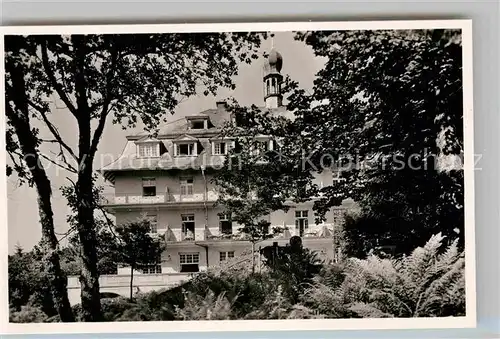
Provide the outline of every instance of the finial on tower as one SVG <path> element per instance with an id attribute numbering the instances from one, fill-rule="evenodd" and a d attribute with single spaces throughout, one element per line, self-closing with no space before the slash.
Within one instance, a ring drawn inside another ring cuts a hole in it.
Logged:
<path id="1" fill-rule="evenodd" d="M 271 36 L 271 49 L 275 48 L 274 47 L 274 35 L 275 37 L 274 33 L 271 33 L 270 38 Z"/>

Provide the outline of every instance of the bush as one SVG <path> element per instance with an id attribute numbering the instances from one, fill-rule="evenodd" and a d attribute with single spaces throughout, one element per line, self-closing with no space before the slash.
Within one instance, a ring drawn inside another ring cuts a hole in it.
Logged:
<path id="1" fill-rule="evenodd" d="M 277 282 L 282 288 L 282 292 L 291 304 L 297 303 L 307 287 L 313 282 L 313 278 L 321 272 L 323 264 L 315 252 L 300 247 L 294 250 L 290 249 L 278 254 L 271 264 L 270 271 L 271 278 Z"/>
<path id="2" fill-rule="evenodd" d="M 181 286 L 168 290 L 139 294 L 133 302 L 123 297 L 101 300 L 105 321 L 217 320 L 240 319 L 292 319 L 414 317 L 459 316 L 465 314 L 465 293 L 464 258 L 457 245 L 457 240 L 442 250 L 444 237 L 439 234 L 430 239 L 425 246 L 414 250 L 412 254 L 401 258 L 382 258 L 372 255 L 365 259 L 352 258 L 336 264 L 320 265 L 313 253 L 306 251 L 293 255 L 285 254 L 276 258 L 272 265 L 260 273 L 252 273 L 239 265 L 237 269 L 230 265 L 196 275 L 193 279 Z M 49 318 L 40 308 L 24 307 L 20 312 L 11 311 L 11 320 L 29 322 L 57 321 L 56 317 Z M 77 318 L 81 314 L 79 305 L 75 305 L 74 311 Z"/>
<path id="3" fill-rule="evenodd" d="M 440 253 L 444 237 L 439 234 L 432 237 L 425 246 L 415 249 L 411 255 L 398 259 L 382 259 L 373 255 L 364 260 L 352 258 L 348 261 L 345 268 L 345 277 L 339 286 L 339 280 L 325 277 L 317 280 L 313 287 L 307 291 L 304 300 L 305 305 L 329 317 L 370 317 L 374 318 L 391 317 L 430 317 L 459 316 L 465 314 L 465 284 L 464 268 L 465 264 L 463 254 L 458 251 L 457 240 L 448 246 L 444 252 Z"/>
<path id="4" fill-rule="evenodd" d="M 226 296 L 224 292 L 216 296 L 210 289 L 204 297 L 192 292 L 187 293 L 183 308 L 177 308 L 176 313 L 176 317 L 181 320 L 227 320 L 231 319 L 232 306 L 235 300 L 229 300 Z"/>
<path id="5" fill-rule="evenodd" d="M 21 310 L 16 312 L 17 311 L 11 312 L 10 316 L 9 321 L 13 323 L 40 323 L 45 322 L 49 318 L 40 308 L 31 306 L 21 306 Z"/>

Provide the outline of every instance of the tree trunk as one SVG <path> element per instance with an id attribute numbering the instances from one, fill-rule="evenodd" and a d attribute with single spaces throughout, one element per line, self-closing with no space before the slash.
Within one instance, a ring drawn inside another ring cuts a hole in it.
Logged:
<path id="1" fill-rule="evenodd" d="M 130 286 L 130 300 L 132 303 L 133 299 L 133 285 L 134 271 L 134 267 L 135 266 L 131 265 L 131 269 Z"/>
<path id="2" fill-rule="evenodd" d="M 32 132 L 29 118 L 29 114 L 24 77 L 24 73 L 20 67 L 10 62 L 6 62 L 7 70 L 10 73 L 12 86 L 7 94 L 6 111 L 8 117 L 16 133 L 24 159 L 32 176 L 38 195 L 38 203 L 40 223 L 42 230 L 42 235 L 41 244 L 44 251 L 45 257 L 46 270 L 51 287 L 54 304 L 57 311 L 62 322 L 74 322 L 75 320 L 69 301 L 67 291 L 67 278 L 60 266 L 59 247 L 58 241 L 54 231 L 53 212 L 51 204 L 51 185 L 42 163 L 38 152 L 36 136 Z M 14 102 L 15 108 L 11 107 L 10 101 Z"/>
<path id="3" fill-rule="evenodd" d="M 252 242 L 252 274 L 256 273 L 255 272 L 255 242 Z"/>
<path id="4" fill-rule="evenodd" d="M 91 322 L 102 321 L 102 317 L 99 286 L 99 274 L 97 264 L 97 241 L 94 216 L 94 205 L 92 173 L 92 168 L 87 168 L 87 163 L 84 169 L 79 172 L 76 190 L 77 198 L 79 202 L 77 213 L 78 230 L 80 242 L 80 251 L 83 263 L 80 276 L 81 290 L 82 317 L 84 321 Z"/>
<path id="5" fill-rule="evenodd" d="M 75 93 L 77 108 L 76 115 L 79 129 L 78 138 L 78 178 L 75 191 L 79 204 L 77 210 L 77 224 L 80 241 L 80 249 L 83 261 L 82 271 L 80 276 L 82 309 L 84 321 L 91 322 L 102 321 L 102 314 L 99 289 L 99 274 L 97 266 L 97 239 L 95 225 L 94 211 L 97 203 L 94 199 L 93 166 L 94 154 L 91 149 L 91 114 L 87 97 L 88 85 L 85 77 L 86 37 L 82 35 L 74 35 L 71 37 L 75 51 L 74 63 L 75 87 Z"/>

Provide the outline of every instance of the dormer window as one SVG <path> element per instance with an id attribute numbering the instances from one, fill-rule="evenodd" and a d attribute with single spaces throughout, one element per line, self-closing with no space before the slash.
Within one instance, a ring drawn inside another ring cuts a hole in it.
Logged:
<path id="1" fill-rule="evenodd" d="M 229 153 L 229 151 L 235 147 L 235 141 L 226 139 L 222 140 L 214 139 L 216 140 L 211 140 L 212 144 L 212 154 L 215 155 L 225 155 Z"/>
<path id="2" fill-rule="evenodd" d="M 214 126 L 210 123 L 208 116 L 202 115 L 198 115 L 196 116 L 190 116 L 186 117 L 186 118 L 188 122 L 188 128 L 192 130 L 205 130 L 210 128 Z"/>
<path id="3" fill-rule="evenodd" d="M 142 158 L 159 157 L 166 152 L 166 147 L 161 141 L 157 139 L 150 138 L 148 139 L 144 139 L 136 141 L 137 151 L 137 156 Z"/>
<path id="4" fill-rule="evenodd" d="M 196 145 L 196 143 L 192 142 L 194 143 L 181 143 L 176 145 L 177 147 L 177 151 L 176 155 L 179 156 L 192 156 L 197 154 Z"/>
<path id="5" fill-rule="evenodd" d="M 194 120 L 196 121 L 191 121 L 191 129 L 207 129 L 206 126 L 206 120 Z"/>
<path id="6" fill-rule="evenodd" d="M 173 140 L 173 146 L 174 156 L 178 157 L 182 157 L 195 156 L 199 155 L 204 149 L 201 143 L 195 138 L 190 135 L 185 135 Z"/>
<path id="7" fill-rule="evenodd" d="M 226 143 L 224 142 L 215 142 L 214 145 L 214 154 L 217 155 L 221 155 L 226 154 L 227 150 Z"/>

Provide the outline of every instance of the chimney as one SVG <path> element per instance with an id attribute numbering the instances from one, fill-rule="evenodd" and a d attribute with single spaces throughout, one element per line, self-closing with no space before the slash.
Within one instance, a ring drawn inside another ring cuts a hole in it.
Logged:
<path id="1" fill-rule="evenodd" d="M 217 101 L 216 104 L 217 109 L 220 110 L 225 110 L 227 106 L 225 101 Z"/>

